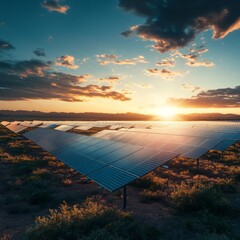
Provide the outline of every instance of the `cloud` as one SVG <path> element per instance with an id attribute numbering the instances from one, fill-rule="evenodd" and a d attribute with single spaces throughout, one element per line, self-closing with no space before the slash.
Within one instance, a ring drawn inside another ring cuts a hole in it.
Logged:
<path id="1" fill-rule="evenodd" d="M 131 100 L 127 95 L 113 90 L 112 86 L 101 86 L 92 84 L 84 86 L 80 85 L 85 82 L 92 75 L 86 74 L 77 76 L 60 72 L 54 72 L 50 70 L 53 65 L 53 62 L 46 62 L 38 60 L 25 60 L 23 61 L 0 61 L 0 100 L 11 101 L 16 100 L 53 99 L 70 102 L 81 102 L 86 100 L 86 99 L 98 97 L 103 98 L 107 98 L 122 101 L 127 101 Z"/>
<path id="2" fill-rule="evenodd" d="M 51 61 L 45 62 L 39 60 L 33 59 L 32 60 L 14 61 L 0 61 L 0 72 L 11 75 L 17 75 L 22 78 L 32 75 L 44 76 L 44 71 L 48 70 L 52 65 L 52 63 Z"/>
<path id="3" fill-rule="evenodd" d="M 115 82 L 120 80 L 120 77 L 116 76 L 110 76 L 105 78 L 101 78 L 98 80 L 102 81 L 109 82 Z"/>
<path id="4" fill-rule="evenodd" d="M 192 67 L 212 67 L 216 65 L 212 62 L 208 62 L 204 59 L 200 61 L 189 61 L 185 64 Z"/>
<path id="5" fill-rule="evenodd" d="M 101 55 L 96 55 L 97 61 L 100 62 L 100 65 L 116 64 L 117 65 L 136 65 L 138 63 L 147 63 L 147 62 L 144 57 L 145 56 L 139 56 L 135 58 L 127 59 L 119 59 L 119 56 L 112 54 L 99 54 Z"/>
<path id="6" fill-rule="evenodd" d="M 161 61 L 156 63 L 157 66 L 168 67 L 174 67 L 175 65 L 175 59 L 173 58 L 166 58 Z"/>
<path id="7" fill-rule="evenodd" d="M 34 54 L 39 57 L 44 56 L 45 57 L 46 56 L 45 51 L 45 50 L 41 48 L 37 48 L 37 49 L 33 51 Z"/>
<path id="8" fill-rule="evenodd" d="M 0 39 L 0 52 L 4 50 L 6 51 L 7 50 L 11 50 L 16 48 L 12 45 L 12 44 L 7 41 Z"/>
<path id="9" fill-rule="evenodd" d="M 151 84 L 135 84 L 133 85 L 139 88 L 149 89 L 153 87 L 152 86 Z"/>
<path id="10" fill-rule="evenodd" d="M 216 65 L 212 62 L 209 62 L 204 59 L 200 60 L 199 61 L 199 56 L 200 58 L 202 54 L 208 52 L 208 49 L 204 48 L 203 44 L 202 46 L 197 47 L 194 49 L 195 48 L 190 48 L 188 49 L 189 53 L 188 54 L 184 54 L 178 51 L 175 52 L 174 55 L 177 55 L 183 59 L 187 60 L 186 64 L 187 66 L 196 67 L 212 67 Z"/>
<path id="11" fill-rule="evenodd" d="M 240 28 L 240 4 L 239 0 L 233 0 L 229 1 L 225 0 L 220 1 L 216 0 L 209 1 L 205 0 L 156 0 L 146 0 L 142 1 L 136 0 L 119 0 L 119 6 L 124 10 L 135 14 L 146 19 L 145 23 L 131 28 L 122 34 L 125 36 L 130 36 L 137 34 L 141 39 L 153 41 L 156 44 L 152 47 L 161 53 L 187 46 L 199 33 L 211 29 L 213 32 L 213 38 L 218 39 L 223 38 L 232 32 Z"/>
<path id="12" fill-rule="evenodd" d="M 158 69 L 154 68 L 156 69 L 149 69 L 145 70 L 148 75 L 151 76 L 158 76 L 164 79 L 165 80 L 172 80 L 177 76 L 182 76 L 184 75 L 183 72 L 177 71 L 171 71 L 167 69 Z"/>
<path id="13" fill-rule="evenodd" d="M 62 56 L 58 58 L 57 57 L 56 64 L 58 66 L 60 66 L 72 69 L 76 69 L 80 66 L 76 65 L 75 64 L 75 58 L 73 56 L 69 55 L 65 55 L 63 56 Z"/>
<path id="14" fill-rule="evenodd" d="M 59 0 L 46 0 L 48 1 L 44 1 L 42 4 L 42 6 L 48 10 L 50 12 L 55 11 L 61 13 L 66 14 L 69 9 L 69 6 L 65 5 L 66 6 L 63 6 L 59 4 Z"/>
<path id="15" fill-rule="evenodd" d="M 200 87 L 196 86 L 195 86 L 191 84 L 187 83 L 185 83 L 181 85 L 184 90 L 189 90 L 193 92 L 193 93 L 204 90 Z"/>
<path id="16" fill-rule="evenodd" d="M 168 100 L 168 103 L 175 105 L 179 107 L 200 108 L 240 108 L 240 86 L 236 86 L 235 88 L 225 88 L 212 90 L 204 91 L 201 92 L 195 96 L 193 96 L 190 98 L 172 98 Z"/>

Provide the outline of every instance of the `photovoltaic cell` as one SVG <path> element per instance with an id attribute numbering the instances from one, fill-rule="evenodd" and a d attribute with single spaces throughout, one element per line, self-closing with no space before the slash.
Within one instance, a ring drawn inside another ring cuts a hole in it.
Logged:
<path id="1" fill-rule="evenodd" d="M 125 157 L 120 160 L 111 163 L 112 166 L 119 168 L 125 171 L 127 171 L 132 168 L 139 164 L 139 163 L 143 162 L 157 154 L 160 153 L 160 149 L 148 148 L 145 147 L 141 149 L 133 154 L 129 155 Z"/>
<path id="2" fill-rule="evenodd" d="M 143 147 L 131 145 L 127 145 L 119 149 L 101 156 L 102 157 L 96 158 L 100 161 L 109 164 L 118 160 L 135 152 L 141 149 Z"/>
<path id="3" fill-rule="evenodd" d="M 68 151 L 64 153 L 57 155 L 58 158 L 65 163 L 77 171 L 85 175 L 87 175 L 92 172 L 97 170 L 105 166 L 107 166 L 106 165 L 98 161 L 96 161 L 88 157 L 73 151 Z"/>
<path id="4" fill-rule="evenodd" d="M 116 142 L 112 142 L 114 143 L 110 145 L 100 149 L 96 151 L 94 151 L 88 154 L 88 156 L 93 158 L 97 159 L 112 152 L 122 148 L 128 144 Z"/>
<path id="5" fill-rule="evenodd" d="M 160 166 L 166 162 L 172 159 L 178 155 L 176 153 L 164 152 L 160 152 L 160 153 L 150 158 L 143 162 L 142 162 L 134 167 L 129 169 L 128 172 L 133 173 L 139 177 L 140 177 L 152 171 Z"/>
<path id="6" fill-rule="evenodd" d="M 235 143 L 236 143 L 236 140 L 234 139 L 224 139 L 224 140 L 212 149 L 216 150 L 223 151 L 227 149 L 229 147 Z"/>
<path id="7" fill-rule="evenodd" d="M 137 178 L 139 178 L 137 176 L 120 170 L 111 166 L 107 166 L 103 168 L 102 168 L 97 171 L 88 174 L 88 177 L 96 182 L 102 186 L 110 191 L 115 191 L 133 181 Z"/>

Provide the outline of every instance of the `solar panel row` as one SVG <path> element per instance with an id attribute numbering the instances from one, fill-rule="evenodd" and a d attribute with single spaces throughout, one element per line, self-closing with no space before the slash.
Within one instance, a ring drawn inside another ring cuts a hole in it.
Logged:
<path id="1" fill-rule="evenodd" d="M 153 170 L 178 155 L 173 152 L 169 152 L 153 149 L 146 147 L 101 139 L 89 136 L 83 136 L 76 134 L 66 132 L 62 132 L 44 128 L 39 128 L 24 134 L 24 136 L 30 139 L 46 150 L 50 152 L 60 160 L 79 172 L 85 175 L 98 183 L 102 186 L 110 191 L 115 191 L 141 176 L 142 176 Z"/>
<path id="2" fill-rule="evenodd" d="M 144 132 L 145 130 L 143 132 L 123 131 L 104 130 L 100 132 L 93 135 L 94 137 L 98 137 L 103 139 L 122 142 L 126 143 L 155 148 L 161 149 L 165 151 L 172 151 L 180 154 L 186 157 L 191 158 L 198 158 L 207 152 L 208 150 L 213 148 L 223 140 L 219 138 L 210 138 L 199 136 L 175 135 L 158 133 Z"/>

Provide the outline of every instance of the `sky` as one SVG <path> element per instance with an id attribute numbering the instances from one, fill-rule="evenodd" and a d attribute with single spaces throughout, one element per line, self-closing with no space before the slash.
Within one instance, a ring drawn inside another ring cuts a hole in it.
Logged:
<path id="1" fill-rule="evenodd" d="M 0 7 L 0 110 L 31 110 L 49 112 L 94 112 L 117 113 L 133 112 L 147 114 L 196 113 L 229 113 L 240 114 L 240 0 L 234 0 L 87 0 L 1 0 Z"/>

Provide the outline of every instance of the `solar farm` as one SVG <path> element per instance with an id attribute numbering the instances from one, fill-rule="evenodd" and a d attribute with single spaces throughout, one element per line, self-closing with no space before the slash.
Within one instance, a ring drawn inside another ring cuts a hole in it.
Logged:
<path id="1" fill-rule="evenodd" d="M 13 121 L 15 122 L 2 121 L 1 126 L 31 142 L 56 158 L 56 159 L 76 172 L 79 179 L 83 175 L 87 182 L 95 182 L 99 187 L 100 192 L 107 191 L 121 195 L 119 209 L 126 209 L 135 210 L 132 201 L 132 193 L 128 194 L 128 187 L 136 186 L 140 185 L 149 180 L 149 176 L 156 176 L 156 172 L 160 172 L 164 177 L 164 182 L 160 184 L 163 189 L 171 182 L 171 177 L 165 176 L 170 172 L 176 168 L 176 162 L 180 167 L 185 166 L 185 171 L 192 171 L 191 178 L 201 178 L 205 174 L 200 174 L 204 166 L 214 168 L 218 167 L 217 162 L 209 161 L 208 157 L 217 156 L 223 163 L 223 157 L 232 147 L 239 155 L 240 126 L 240 122 L 236 121 L 224 121 L 160 122 L 146 122 L 132 121 L 128 122 L 120 121 Z M 148 198 L 147 201 L 155 196 L 160 191 L 146 188 L 143 192 Z M 181 171 L 175 175 L 181 175 Z M 223 179 L 225 172 L 222 176 Z"/>

